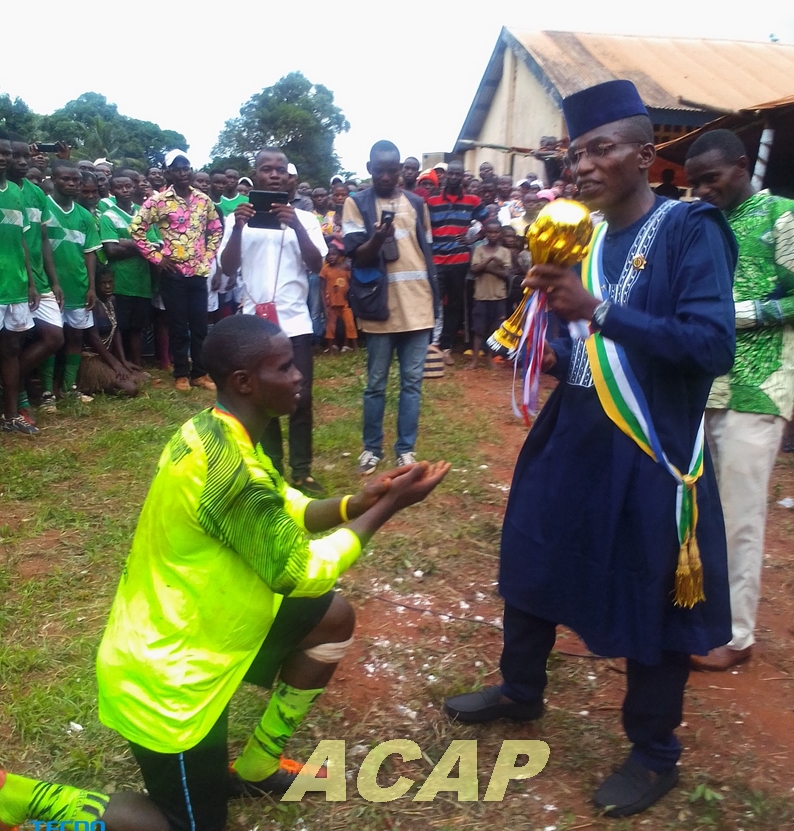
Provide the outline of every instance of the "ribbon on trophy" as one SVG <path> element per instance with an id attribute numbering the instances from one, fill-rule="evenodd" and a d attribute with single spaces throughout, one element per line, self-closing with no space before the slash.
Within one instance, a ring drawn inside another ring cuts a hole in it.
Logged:
<path id="1" fill-rule="evenodd" d="M 529 426 L 531 416 L 537 415 L 540 377 L 547 324 L 546 292 L 525 289 L 522 299 L 515 311 L 486 342 L 494 353 L 502 355 L 512 362 L 514 371 L 512 400 L 513 412 Z M 558 199 L 544 207 L 526 231 L 526 237 L 533 264 L 551 264 L 566 268 L 573 266 L 585 257 L 593 230 L 588 210 L 585 206 L 572 200 Z M 521 367 L 521 407 L 515 402 L 519 367 Z"/>
<path id="2" fill-rule="evenodd" d="M 674 604 L 688 609 L 704 600 L 702 565 L 696 535 L 698 517 L 696 483 L 702 474 L 704 462 L 704 422 L 701 418 L 688 471 L 684 474 L 668 459 L 658 438 L 643 391 L 636 379 L 624 350 L 619 344 L 595 332 L 586 339 L 585 345 L 595 388 L 604 411 L 613 423 L 648 455 L 667 470 L 677 482 L 676 507 L 676 525 L 679 543 L 679 555 L 675 577 Z M 601 276 L 601 253 L 607 224 L 602 223 L 595 229 L 592 244 L 582 266 L 582 281 L 586 289 L 598 300 L 604 299 Z M 644 247 L 649 248 L 661 217 L 652 217 L 639 233 L 629 257 L 633 256 L 638 240 L 647 243 Z"/>

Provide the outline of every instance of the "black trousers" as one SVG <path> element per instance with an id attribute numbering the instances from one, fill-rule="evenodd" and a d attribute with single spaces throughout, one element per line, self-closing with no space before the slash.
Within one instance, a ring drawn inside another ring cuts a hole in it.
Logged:
<path id="1" fill-rule="evenodd" d="M 208 298 L 206 277 L 200 276 L 187 277 L 181 274 L 168 273 L 163 271 L 160 275 L 160 291 L 166 313 L 175 378 L 186 377 L 197 378 L 206 374 L 201 357 L 202 346 L 207 333 L 207 304 Z"/>
<path id="2" fill-rule="evenodd" d="M 313 374 L 312 335 L 307 334 L 290 338 L 293 346 L 295 365 L 303 376 L 299 403 L 294 413 L 289 416 L 289 461 L 294 480 L 310 475 L 313 456 L 312 436 L 313 426 L 312 393 Z M 276 418 L 270 421 L 266 427 L 261 439 L 262 447 L 280 473 L 284 475 L 284 453 L 280 420 Z"/>
<path id="3" fill-rule="evenodd" d="M 469 270 L 469 264 L 438 267 L 438 281 L 442 297 L 446 297 L 443 309 L 443 325 L 439 345 L 441 349 L 451 349 L 456 333 L 465 324 L 464 330 L 467 334 L 464 339 L 468 344 L 469 336 L 469 330 L 467 317 L 471 311 L 466 302 L 466 277 Z"/>
<path id="4" fill-rule="evenodd" d="M 662 652 L 662 662 L 651 666 L 627 659 L 627 689 L 622 708 L 623 727 L 633 746 L 632 755 L 647 769 L 662 773 L 673 767 L 680 757 L 681 748 L 674 732 L 682 720 L 683 696 L 689 672 L 689 655 L 675 652 Z M 521 703 L 542 700 L 547 681 L 546 662 L 555 642 L 556 624 L 537 617 L 507 604 L 504 613 L 504 646 L 500 664 L 503 680 L 502 691 L 508 697 Z"/>
<path id="5" fill-rule="evenodd" d="M 228 705 L 207 735 L 195 746 L 181 753 L 159 753 L 130 742 L 132 752 L 139 765 L 149 796 L 166 817 L 170 831 L 222 831 L 226 827 L 228 791 Z M 331 605 L 334 595 L 333 591 L 316 598 L 285 598 L 261 648 L 243 679 L 247 682 L 268 689 L 272 686 L 282 664 L 311 631 L 319 625 Z"/>

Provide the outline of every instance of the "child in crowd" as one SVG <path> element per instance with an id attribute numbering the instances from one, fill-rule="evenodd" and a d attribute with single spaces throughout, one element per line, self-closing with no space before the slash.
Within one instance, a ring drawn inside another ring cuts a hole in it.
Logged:
<path id="1" fill-rule="evenodd" d="M 524 238 L 519 236 L 512 225 L 502 227 L 502 245 L 509 250 L 511 257 L 511 265 L 509 271 L 507 315 L 512 314 L 523 296 L 524 290 L 521 285 L 533 263 L 531 256 L 524 246 Z"/>
<path id="2" fill-rule="evenodd" d="M 63 316 L 65 349 L 63 392 L 87 403 L 91 399 L 79 392 L 76 383 L 83 343 L 83 332 L 93 326 L 92 310 L 96 299 L 95 288 L 96 253 L 102 246 L 94 217 L 84 208 L 75 202 L 83 183 L 81 172 L 72 162 L 57 159 L 52 167 L 53 194 L 48 197 L 50 214 L 47 224 L 48 236 L 52 244 L 54 262 L 64 296 Z"/>
<path id="3" fill-rule="evenodd" d="M 117 293 L 115 300 L 118 328 L 124 343 L 125 350 L 134 364 L 142 364 L 143 332 L 150 324 L 152 288 L 149 264 L 131 238 L 128 229 L 138 208 L 133 201 L 134 183 L 128 171 L 121 170 L 110 177 L 110 192 L 115 202 L 100 217 L 100 234 L 104 252 L 112 266 Z"/>
<path id="4" fill-rule="evenodd" d="M 357 332 L 354 318 L 347 299 L 351 271 L 343 265 L 339 248 L 331 243 L 326 258 L 326 262 L 320 272 L 321 290 L 327 323 L 326 332 L 327 352 L 337 351 L 336 340 L 337 321 L 341 318 L 344 324 L 346 341 L 341 351 L 348 352 L 357 349 Z"/>
<path id="5" fill-rule="evenodd" d="M 126 360 L 120 331 L 117 324 L 117 312 L 114 295 L 114 275 L 109 266 L 99 264 L 97 268 L 96 277 L 97 300 L 93 311 L 94 325 L 84 333 L 85 344 L 77 380 L 78 387 L 82 393 L 92 395 L 97 393 L 137 395 L 141 384 L 146 376 L 140 371 L 140 367 Z"/>
<path id="6" fill-rule="evenodd" d="M 474 249 L 470 268 L 475 277 L 473 316 L 472 314 L 474 336 L 471 360 L 466 369 L 477 369 L 480 350 L 490 336 L 506 318 L 506 299 L 508 295 L 508 283 L 512 262 L 511 251 L 502 245 L 502 227 L 497 219 L 488 219 L 484 225 L 486 242 Z M 485 354 L 486 364 L 489 368 L 492 364 L 492 353 L 486 348 Z"/>

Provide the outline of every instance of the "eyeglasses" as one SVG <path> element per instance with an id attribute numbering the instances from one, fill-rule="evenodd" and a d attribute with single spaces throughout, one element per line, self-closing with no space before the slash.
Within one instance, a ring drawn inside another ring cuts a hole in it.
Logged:
<path id="1" fill-rule="evenodd" d="M 605 142 L 595 139 L 586 144 L 583 148 L 567 152 L 562 159 L 565 166 L 572 169 L 580 163 L 582 156 L 585 156 L 591 159 L 604 158 L 613 151 L 616 147 L 624 145 L 637 145 L 642 146 L 645 142 L 635 141 L 613 142 Z"/>

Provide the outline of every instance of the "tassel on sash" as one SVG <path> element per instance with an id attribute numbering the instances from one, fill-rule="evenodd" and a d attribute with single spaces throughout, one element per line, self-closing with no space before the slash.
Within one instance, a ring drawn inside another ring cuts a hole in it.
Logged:
<path id="1" fill-rule="evenodd" d="M 619 345 L 596 332 L 587 337 L 585 345 L 598 398 L 608 417 L 649 456 L 668 470 L 678 483 L 676 503 L 676 523 L 680 548 L 675 576 L 674 604 L 681 607 L 691 608 L 705 599 L 703 587 L 703 573 L 696 533 L 698 515 L 696 484 L 703 472 L 704 424 L 701 420 L 688 472 L 684 475 L 670 462 L 660 445 L 643 392 L 634 376 L 624 350 Z M 585 288 L 598 299 L 603 299 L 600 276 L 600 259 L 606 227 L 604 222 L 596 228 L 591 247 L 582 267 L 582 278 Z M 630 262 L 639 248 L 649 249 L 660 223 L 654 214 L 641 229 L 629 255 Z M 671 209 L 665 204 L 665 212 Z"/>

